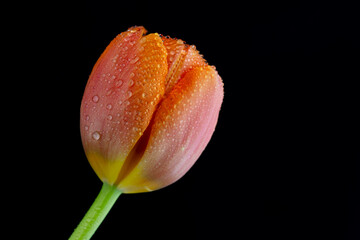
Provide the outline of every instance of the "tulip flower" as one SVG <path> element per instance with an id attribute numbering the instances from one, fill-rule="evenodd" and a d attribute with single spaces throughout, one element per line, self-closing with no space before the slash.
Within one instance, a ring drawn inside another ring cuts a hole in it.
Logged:
<path id="1" fill-rule="evenodd" d="M 207 64 L 194 46 L 188 45 L 181 40 L 162 36 L 156 33 L 146 35 L 146 30 L 142 27 L 133 27 L 117 36 L 105 50 L 96 63 L 88 80 L 83 97 L 80 112 L 80 123 L 82 143 L 89 162 L 97 175 L 103 182 L 103 187 L 94 203 L 70 239 L 89 239 L 121 193 L 137 193 L 157 190 L 173 183 L 183 176 L 192 166 L 205 148 L 214 132 L 223 98 L 223 83 L 215 68 Z"/>

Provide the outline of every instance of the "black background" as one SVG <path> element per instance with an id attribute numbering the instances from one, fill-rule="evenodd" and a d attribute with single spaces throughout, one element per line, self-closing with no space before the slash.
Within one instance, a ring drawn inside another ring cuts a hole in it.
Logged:
<path id="1" fill-rule="evenodd" d="M 225 96 L 216 130 L 208 146 L 192 169 L 181 180 L 166 188 L 150 193 L 122 195 L 92 239 L 163 239 L 186 238 L 203 239 L 211 237 L 218 239 L 360 239 L 360 159 L 358 127 L 359 97 L 359 21 L 357 5 L 327 1 L 322 3 L 278 3 L 209 1 L 205 2 L 112 1 L 31 3 L 14 5 L 4 27 L 12 32 L 3 37 L 11 43 L 9 61 L 11 69 L 6 69 L 16 86 L 11 89 L 2 88 L 5 95 L 10 90 L 18 104 L 9 106 L 18 114 L 5 119 L 15 125 L 10 143 L 15 148 L 10 162 L 15 164 L 10 171 L 15 177 L 8 178 L 4 185 L 16 186 L 10 202 L 15 203 L 14 212 L 8 219 L 9 225 L 18 226 L 12 233 L 38 239 L 67 239 L 92 203 L 101 188 L 101 183 L 88 163 L 82 148 L 79 129 L 79 110 L 84 87 L 93 66 L 104 49 L 116 35 L 135 25 L 142 25 L 149 31 L 182 39 L 195 46 L 211 65 L 215 65 L 224 82 Z"/>

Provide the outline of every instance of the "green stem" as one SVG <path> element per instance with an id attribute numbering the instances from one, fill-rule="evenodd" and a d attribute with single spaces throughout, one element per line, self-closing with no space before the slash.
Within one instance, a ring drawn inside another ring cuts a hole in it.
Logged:
<path id="1" fill-rule="evenodd" d="M 86 240 L 90 239 L 97 229 L 110 210 L 113 205 L 122 192 L 117 188 L 104 182 L 100 192 L 92 205 L 69 239 L 70 240 Z"/>

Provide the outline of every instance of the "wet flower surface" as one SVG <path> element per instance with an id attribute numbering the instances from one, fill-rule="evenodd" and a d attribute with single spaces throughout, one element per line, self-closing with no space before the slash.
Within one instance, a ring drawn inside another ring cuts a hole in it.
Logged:
<path id="1" fill-rule="evenodd" d="M 164 187 L 174 182 L 183 176 L 197 160 L 209 141 L 214 132 L 223 98 L 223 82 L 214 67 L 208 65 L 194 46 L 185 44 L 182 40 L 161 36 L 157 33 L 145 35 L 147 31 L 142 27 L 133 27 L 117 36 L 109 45 L 96 63 L 90 76 L 85 90 L 81 106 L 81 118 L 80 122 L 82 142 L 89 162 L 101 180 L 110 185 L 116 186 L 119 190 L 125 193 L 131 193 L 151 191 Z"/>

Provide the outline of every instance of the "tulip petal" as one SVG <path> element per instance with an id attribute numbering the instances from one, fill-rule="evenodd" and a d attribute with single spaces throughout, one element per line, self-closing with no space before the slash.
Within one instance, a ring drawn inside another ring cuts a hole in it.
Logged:
<path id="1" fill-rule="evenodd" d="M 168 65 L 168 72 L 165 81 L 166 93 L 170 92 L 173 87 L 177 82 L 179 80 L 181 71 L 184 63 L 184 61 L 186 54 L 187 47 L 182 40 L 179 39 L 179 40 L 166 37 L 166 38 L 163 37 L 162 39 L 165 47 L 168 53 L 167 59 Z"/>
<path id="2" fill-rule="evenodd" d="M 213 67 L 207 66 L 203 67 L 194 67 L 184 75 L 169 94 L 161 102 L 149 128 L 149 138 L 141 160 L 123 180 L 118 183 L 118 188 L 125 193 L 132 193 L 150 191 L 164 187 L 174 182 L 184 175 L 195 162 L 209 141 L 214 131 L 223 97 L 223 88 L 221 79 Z"/>
<path id="3" fill-rule="evenodd" d="M 199 53 L 194 45 L 189 46 L 179 39 L 175 39 L 167 37 L 161 37 L 168 53 L 167 62 L 168 60 L 168 67 L 169 69 L 166 78 L 165 83 L 166 89 L 166 93 L 169 93 L 172 89 L 177 83 L 184 75 L 188 71 L 195 67 L 202 66 L 206 66 L 207 64 L 206 62 Z"/>
<path id="4" fill-rule="evenodd" d="M 167 73 L 167 53 L 159 34 L 142 35 L 147 31 L 142 27 L 135 27 L 117 36 L 106 49 L 97 62 L 89 78 L 84 95 L 81 108 L 81 132 L 84 147 L 88 160 L 100 178 L 110 184 L 114 183 L 126 158 L 149 124 L 157 105 L 165 91 L 165 84 L 164 80 Z"/>

